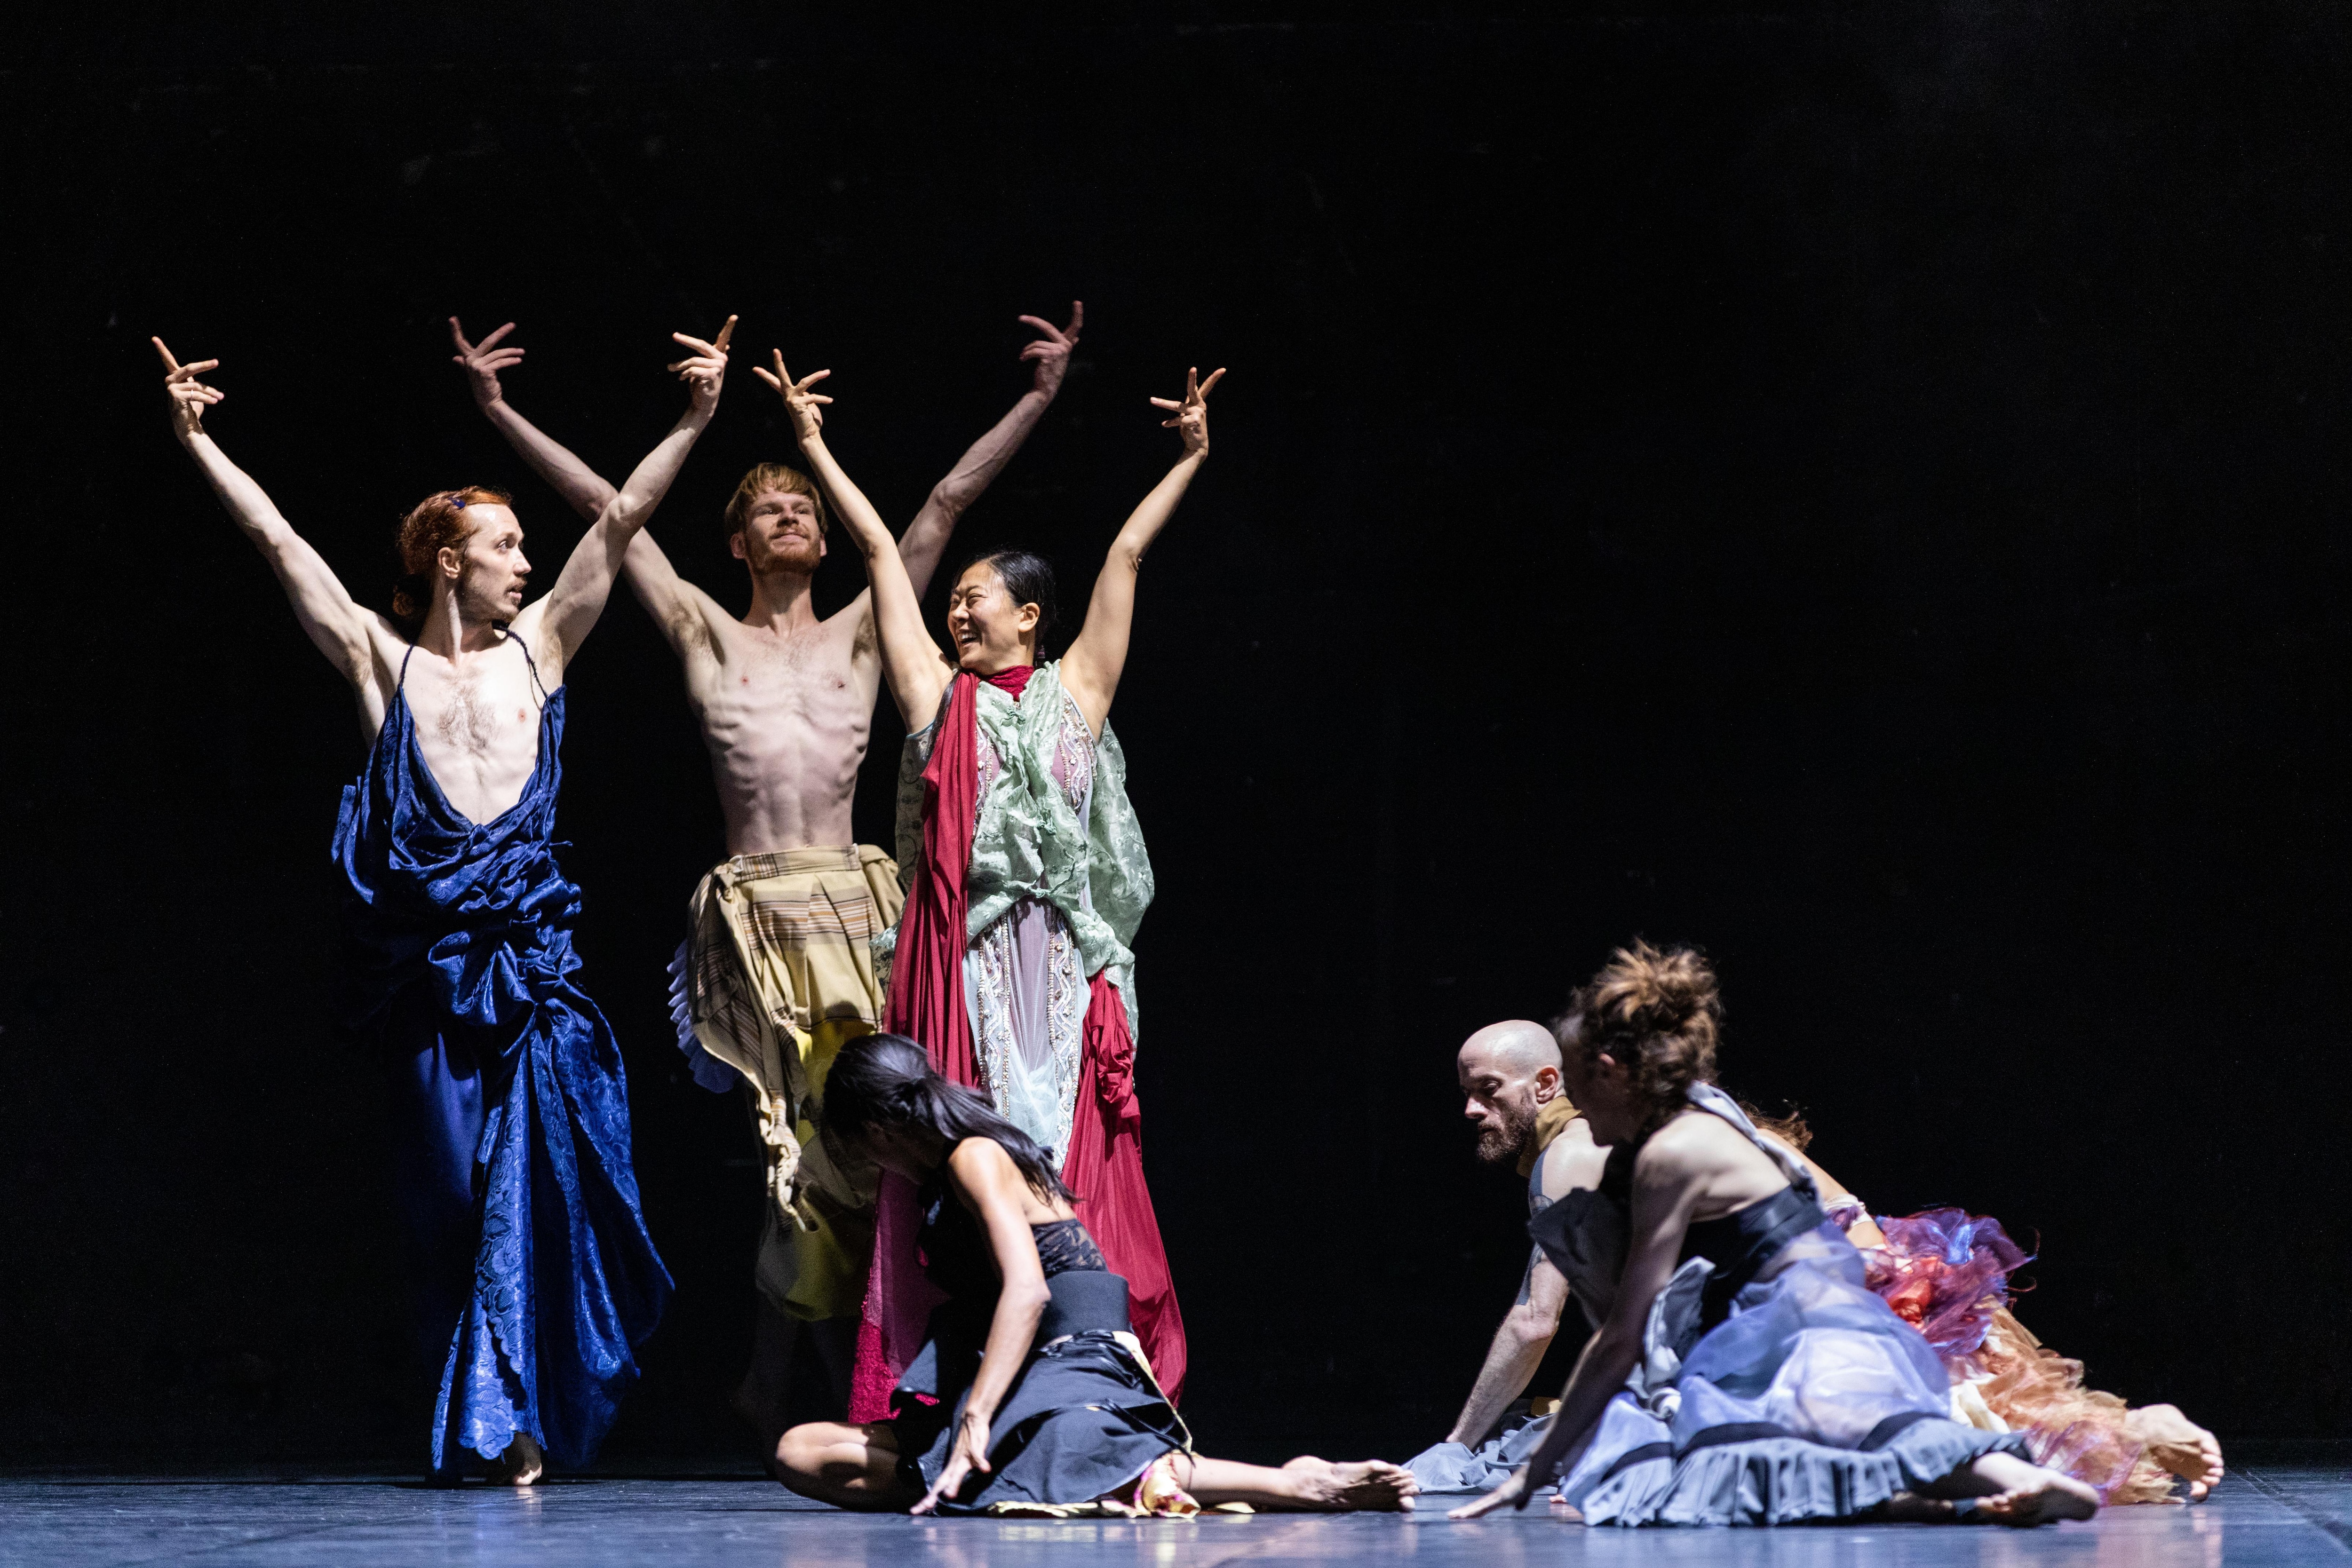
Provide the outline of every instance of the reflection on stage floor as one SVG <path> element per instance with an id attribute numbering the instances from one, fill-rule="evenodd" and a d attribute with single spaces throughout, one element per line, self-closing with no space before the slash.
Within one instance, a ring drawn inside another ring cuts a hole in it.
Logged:
<path id="1" fill-rule="evenodd" d="M 760 1564 L 778 1568 L 898 1568 L 918 1562 L 955 1568 L 1097 1563 L 1160 1568 L 1319 1563 L 1372 1568 L 1392 1560 L 1419 1568 L 1502 1568 L 1588 1563 L 1633 1567 L 1738 1563 L 1749 1568 L 2028 1568 L 2045 1563 L 2095 1568 L 2242 1568 L 2352 1561 L 2352 1477 L 2338 1468 L 2258 1466 L 2233 1471 L 2214 1500 L 2201 1506 L 2114 1509 L 2094 1522 L 2022 1532 L 1979 1527 L 1839 1526 L 1760 1531 L 1591 1531 L 1532 1510 L 1527 1514 L 1454 1525 L 1437 1508 L 1413 1516 L 1209 1516 L 1192 1521 L 920 1520 L 845 1514 L 803 1501 L 759 1477 L 719 1475 L 560 1479 L 523 1493 L 476 1484 L 452 1492 L 386 1477 L 134 1475 L 22 1471 L 0 1478 L 0 1564 L 63 1568 L 194 1562 L 214 1568 L 565 1564 L 565 1568 Z"/>

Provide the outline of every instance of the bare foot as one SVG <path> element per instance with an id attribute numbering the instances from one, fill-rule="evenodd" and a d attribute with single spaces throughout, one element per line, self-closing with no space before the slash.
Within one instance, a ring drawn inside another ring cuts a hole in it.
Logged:
<path id="1" fill-rule="evenodd" d="M 2097 1492 L 2086 1484 L 2062 1474 L 2036 1467 L 2031 1479 L 1996 1494 L 1977 1498 L 1963 1515 L 2016 1527 L 2028 1527 L 2065 1520 L 2089 1520 L 2096 1515 L 2100 1505 Z"/>
<path id="2" fill-rule="evenodd" d="M 519 1432 L 499 1460 L 497 1478 L 499 1481 L 518 1487 L 530 1487 L 541 1478 L 544 1470 L 544 1458 L 538 1443 L 527 1433 Z"/>
<path id="3" fill-rule="evenodd" d="M 2174 1405 L 2158 1405 L 2129 1409 L 2126 1421 L 2126 1431 L 2146 1447 L 2147 1457 L 2167 1470 L 2188 1482 L 2190 1500 L 2202 1500 L 2225 1474 L 2221 1448 L 2212 1433 L 2191 1423 Z"/>
<path id="4" fill-rule="evenodd" d="M 1302 1455 L 1281 1467 L 1301 1483 L 1297 1501 L 1304 1508 L 1335 1511 L 1364 1510 L 1413 1511 L 1418 1483 L 1411 1472 L 1394 1464 L 1380 1460 L 1334 1463 Z"/>

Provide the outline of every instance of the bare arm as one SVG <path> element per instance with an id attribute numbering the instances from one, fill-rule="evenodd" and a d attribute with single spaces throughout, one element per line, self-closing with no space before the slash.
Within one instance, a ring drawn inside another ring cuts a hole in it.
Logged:
<path id="1" fill-rule="evenodd" d="M 499 372 L 520 364 L 526 351 L 518 345 L 500 343 L 515 327 L 511 320 L 487 335 L 478 344 L 467 341 L 458 318 L 449 318 L 450 335 L 457 351 L 452 358 L 467 373 L 468 389 L 483 414 L 541 477 L 552 486 L 581 517 L 593 523 L 616 493 L 614 487 L 570 450 L 539 430 L 504 399 Z"/>
<path id="2" fill-rule="evenodd" d="M 675 333 L 672 338 L 694 352 L 671 367 L 691 388 L 688 408 L 671 431 L 638 465 L 571 554 L 548 597 L 533 607 L 541 616 L 535 628 L 520 616 L 517 631 L 541 649 L 551 685 L 561 685 L 564 666 L 600 616 L 625 551 L 664 496 L 716 407 L 727 356 L 719 345 Z"/>
<path id="3" fill-rule="evenodd" d="M 1609 1316 L 1584 1346 L 1541 1443 L 1525 1466 L 1505 1483 L 1449 1517 L 1472 1518 L 1507 1503 L 1521 1507 L 1536 1490 L 1552 1479 L 1563 1459 L 1586 1438 L 1639 1361 L 1652 1302 L 1673 1277 L 1694 1207 L 1703 1186 L 1703 1173 L 1684 1145 L 1663 1131 L 1643 1148 L 1633 1166 L 1629 1258 Z"/>
<path id="4" fill-rule="evenodd" d="M 755 366 L 755 372 L 782 394 L 800 444 L 821 487 L 864 556 L 871 585 L 886 674 L 907 727 L 914 731 L 930 723 L 952 674 L 939 647 L 923 626 L 918 597 L 897 547 L 879 514 L 833 457 L 822 436 L 823 407 L 833 400 L 811 389 L 831 373 L 824 370 L 794 382 L 777 350 L 774 373 Z"/>
<path id="5" fill-rule="evenodd" d="M 1533 1376 L 1557 1333 L 1568 1294 L 1565 1279 L 1539 1251 L 1531 1261 L 1517 1301 L 1498 1327 L 1473 1389 L 1447 1440 L 1475 1448 Z"/>
<path id="6" fill-rule="evenodd" d="M 551 485 L 578 514 L 594 523 L 618 492 L 575 454 L 532 424 L 504 398 L 499 371 L 518 365 L 526 351 L 519 346 L 500 342 L 514 327 L 509 321 L 477 343 L 467 341 L 458 318 L 449 318 L 452 339 L 458 351 L 452 357 L 467 372 L 469 389 L 480 411 L 541 478 Z M 641 603 L 677 648 L 683 628 L 700 617 L 704 597 L 680 578 L 650 533 L 640 528 L 624 555 L 623 572 Z M 736 317 L 730 317 L 711 343 L 723 361 Z"/>
<path id="7" fill-rule="evenodd" d="M 964 453 L 953 468 L 935 486 L 899 541 L 898 551 L 918 600 L 927 589 L 962 513 L 981 496 L 1029 436 L 1062 384 L 1083 323 L 1083 302 L 1074 301 L 1069 327 L 1057 329 L 1043 319 L 1026 315 L 1019 319 L 1044 335 L 1023 349 L 1020 359 L 1035 363 L 1032 389 L 993 426 Z"/>
<path id="8" fill-rule="evenodd" d="M 950 1456 L 937 1482 L 911 1511 L 929 1513 L 941 1496 L 953 1497 L 971 1469 L 989 1471 L 988 1439 L 993 1415 L 1024 1367 L 1050 1294 L 1027 1216 L 1024 1179 L 1002 1147 L 989 1139 L 969 1139 L 955 1148 L 947 1163 L 958 1195 L 981 1218 L 1002 1281 L 979 1372 L 970 1388 Z"/>
<path id="9" fill-rule="evenodd" d="M 1183 455 L 1129 517 L 1113 544 L 1094 587 L 1084 625 L 1062 662 L 1062 677 L 1094 732 L 1099 736 L 1122 674 L 1130 634 L 1137 577 L 1143 556 L 1173 513 L 1209 453 L 1204 399 L 1225 372 L 1220 368 L 1203 382 L 1190 370 L 1181 402 L 1154 398 L 1152 403 L 1175 414 L 1162 423 L 1181 431 Z"/>
<path id="10" fill-rule="evenodd" d="M 373 614 L 356 603 L 322 558 L 291 527 L 258 484 L 230 460 L 202 427 L 202 413 L 226 396 L 195 379 L 219 363 L 212 359 L 181 366 L 159 339 L 151 339 L 163 360 L 176 438 L 197 464 L 238 528 L 255 544 L 281 582 L 305 633 L 355 688 L 372 689 Z"/>
<path id="11" fill-rule="evenodd" d="M 1814 1161 L 1809 1155 L 1769 1132 L 1761 1134 L 1788 1149 L 1803 1163 L 1814 1179 L 1824 1207 L 1833 1207 L 1838 1200 L 1853 1198 L 1852 1192 Z M 1869 1217 L 1865 1207 L 1862 1218 L 1845 1229 L 1848 1239 L 1858 1248 L 1884 1248 L 1887 1239 L 1875 1221 Z"/>

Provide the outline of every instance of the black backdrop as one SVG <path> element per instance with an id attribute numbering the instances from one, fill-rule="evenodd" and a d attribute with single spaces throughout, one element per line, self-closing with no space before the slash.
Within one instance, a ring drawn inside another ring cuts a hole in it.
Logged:
<path id="1" fill-rule="evenodd" d="M 2042 1246 L 2025 1320 L 2133 1399 L 2172 1398 L 2229 1434 L 2346 1436 L 2342 833 L 2347 71 L 2352 18 L 2318 6 L 2243 5 L 2200 18 L 2099 5 L 1606 8 L 1439 21 L 1400 8 L 1246 24 L 1202 5 L 895 28 L 700 2 L 592 14 L 352 5 L 322 17 L 157 9 L 17 35 L 0 99 L 10 235 L 5 876 L 0 874 L 0 1444 L 18 1458 L 115 1451 L 414 1457 L 425 1422 L 395 1396 L 401 1313 L 375 1079 L 329 1035 L 330 827 L 361 752 L 349 699 L 168 437 L 147 333 L 224 363 L 213 430 L 366 599 L 385 599 L 390 524 L 422 493 L 467 480 L 509 485 L 544 562 L 578 533 L 467 402 L 440 321 L 522 322 L 515 403 L 617 476 L 674 415 L 667 334 L 742 312 L 741 346 L 835 369 L 836 450 L 896 519 L 1023 386 L 1014 315 L 1087 300 L 1087 339 L 1063 399 L 958 539 L 1046 550 L 1080 597 L 1114 527 L 1173 451 L 1143 399 L 1217 363 L 1216 458 L 1152 559 L 1117 716 L 1163 889 L 1139 941 L 1148 1163 L 1194 1344 L 1193 1423 L 1213 1450 L 1412 1448 L 1443 1434 L 1520 1268 L 1515 1184 L 1473 1166 L 1451 1084 L 1451 1050 L 1477 1023 L 1549 1010 L 1628 936 L 1703 944 L 1725 977 L 1731 1085 L 1810 1112 L 1825 1163 L 1882 1210 L 1964 1203 Z M 665 649 L 624 592 L 578 664 L 562 825 L 589 901 L 581 946 L 627 1056 L 646 1207 L 681 1288 L 611 1448 L 616 1459 L 744 1449 L 724 1396 L 746 1353 L 757 1195 L 740 1111 L 681 1080 L 661 979 L 691 881 L 720 850 L 706 764 Z M 738 474 L 788 449 L 774 398 L 744 371 L 654 528 L 690 576 L 740 604 L 715 518 Z M 857 806 L 860 834 L 886 841 L 896 722 L 886 705 Z M 855 592 L 855 563 L 833 562 L 820 599 Z"/>

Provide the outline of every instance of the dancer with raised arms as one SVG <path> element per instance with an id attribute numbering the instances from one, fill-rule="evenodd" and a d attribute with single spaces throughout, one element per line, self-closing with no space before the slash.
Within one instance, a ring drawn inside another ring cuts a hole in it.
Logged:
<path id="1" fill-rule="evenodd" d="M 1223 374 L 1189 374 L 1182 400 L 1152 399 L 1181 437 L 1181 457 L 1125 521 L 1096 580 L 1084 625 L 1061 661 L 1038 662 L 1055 610 L 1052 569 L 1036 556 L 1003 550 L 971 562 L 949 596 L 950 659 L 924 627 L 918 597 L 877 513 L 831 454 L 823 434 L 825 371 L 795 381 L 777 353 L 774 372 L 758 371 L 783 394 L 811 468 L 867 559 L 887 679 L 908 729 L 899 791 L 898 855 L 910 886 L 905 914 L 882 944 L 891 955 L 887 1028 L 922 1041 L 949 1082 L 983 1088 L 1000 1113 L 1053 1156 L 1113 1270 L 1129 1282 L 1136 1329 L 1163 1388 L 1177 1397 L 1185 1366 L 1181 1322 L 1142 1171 L 1132 1071 L 1137 1030 L 1130 944 L 1152 894 L 1152 873 L 1124 785 L 1125 758 L 1106 721 L 1126 660 L 1139 567 L 1209 455 L 1205 399 Z M 851 1419 L 879 1420 L 922 1335 L 922 1288 L 914 1270 L 912 1190 L 886 1179 L 877 1207 L 874 1268 L 860 1339 Z"/>
<path id="2" fill-rule="evenodd" d="M 626 549 L 667 491 L 715 408 L 725 355 L 718 345 L 675 334 L 689 355 L 671 367 L 690 387 L 688 409 L 604 507 L 544 596 L 528 604 L 523 531 L 504 494 L 475 486 L 429 496 L 399 526 L 399 581 L 389 617 L 362 607 L 253 479 L 230 461 L 202 424 L 226 394 L 197 379 L 218 361 L 180 364 L 158 339 L 178 439 L 280 580 L 306 633 L 352 686 L 370 752 L 362 773 L 345 791 L 333 848 L 343 880 L 344 1026 L 382 1058 L 392 1078 L 398 1194 L 413 1245 L 418 1334 L 443 1367 L 429 1448 L 434 1477 L 455 1479 L 469 1449 L 519 1485 L 535 1481 L 547 1459 L 575 1468 L 592 1459 L 637 1370 L 635 1353 L 660 1319 L 671 1285 L 639 1214 L 622 1063 L 609 1024 L 577 984 L 572 934 L 581 894 L 557 864 L 553 837 L 567 668 L 602 612 Z"/>
<path id="3" fill-rule="evenodd" d="M 850 810 L 881 677 L 870 589 L 826 617 L 814 610 L 813 579 L 827 552 L 828 517 L 819 487 L 799 469 L 769 461 L 746 473 L 723 513 L 730 549 L 747 570 L 751 603 L 741 618 L 678 574 L 649 532 L 639 532 L 624 559 L 623 574 L 678 657 L 719 795 L 728 856 L 702 878 L 688 902 L 688 935 L 672 965 L 672 1015 L 695 1079 L 710 1090 L 744 1090 L 763 1149 L 769 1202 L 754 1277 L 761 1301 L 752 1360 L 735 1403 L 771 1445 L 781 1433 L 795 1363 L 811 1348 L 835 1416 L 846 1407 L 858 1313 L 867 1282 L 872 1237 L 872 1173 L 830 1158 L 814 1120 L 832 1058 L 845 1041 L 878 1025 L 884 1005 L 871 940 L 898 918 L 902 900 L 898 868 L 880 848 L 854 843 Z M 893 552 L 917 595 L 926 587 L 959 520 L 1025 442 L 1063 384 L 1083 323 L 1083 303 L 1074 302 L 1066 329 L 1033 315 L 1019 318 L 1038 335 L 1018 355 L 1033 367 L 1030 387 L 931 489 Z M 509 321 L 474 342 L 452 317 L 450 333 L 476 404 L 519 454 L 584 517 L 597 517 L 614 491 L 588 464 L 529 422 L 507 399 L 501 374 L 523 361 Z M 736 323 L 731 317 L 714 341 L 723 350 Z"/>

